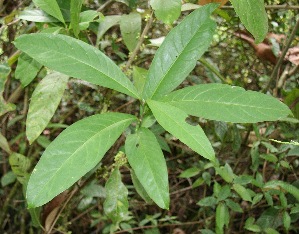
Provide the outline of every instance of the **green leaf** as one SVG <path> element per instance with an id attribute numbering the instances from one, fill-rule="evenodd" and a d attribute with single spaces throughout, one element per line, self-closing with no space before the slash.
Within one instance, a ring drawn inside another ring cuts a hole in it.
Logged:
<path id="1" fill-rule="evenodd" d="M 91 83 L 104 86 L 124 93 L 136 98 L 138 98 L 138 92 L 130 81 L 115 63 L 100 51 L 93 47 L 79 40 L 64 35 L 40 34 L 23 35 L 16 39 L 15 44 L 17 48 L 23 51 L 36 60 L 51 69 L 73 77 L 85 80 Z"/>
<path id="2" fill-rule="evenodd" d="M 4 90 L 5 88 L 5 84 L 7 80 L 9 74 L 11 70 L 10 67 L 5 64 L 0 64 L 0 116 L 4 115 L 6 113 L 15 109 L 15 105 L 11 103 L 6 103 L 2 95 L 3 95 Z"/>
<path id="3" fill-rule="evenodd" d="M 232 188 L 235 190 L 244 201 L 250 201 L 251 203 L 252 199 L 251 196 L 248 190 L 243 186 L 239 184 L 233 184 Z"/>
<path id="4" fill-rule="evenodd" d="M 227 183 L 231 183 L 234 180 L 236 176 L 233 172 L 230 166 L 226 162 L 225 166 L 217 167 L 215 167 L 217 174 L 219 174 Z"/>
<path id="5" fill-rule="evenodd" d="M 235 202 L 230 199 L 226 199 L 228 200 L 225 200 L 226 204 L 229 208 L 235 212 L 238 212 L 243 213 L 243 211 L 241 207 L 238 203 Z"/>
<path id="6" fill-rule="evenodd" d="M 231 194 L 231 190 L 229 185 L 224 185 L 220 190 L 217 197 L 217 201 L 221 201 L 227 199 Z"/>
<path id="7" fill-rule="evenodd" d="M 98 29 L 97 38 L 97 40 L 100 40 L 105 33 L 112 27 L 118 24 L 119 24 L 120 20 L 121 20 L 121 16 L 119 15 L 112 15 L 110 16 L 105 16 L 105 18 L 103 22 L 100 22 Z"/>
<path id="8" fill-rule="evenodd" d="M 104 210 L 106 214 L 113 222 L 113 223 L 117 223 L 123 220 L 127 217 L 128 213 L 128 209 L 129 205 L 128 200 L 128 191 L 124 184 L 122 183 L 121 179 L 121 175 L 118 167 L 114 169 L 105 185 L 106 193 L 106 198 L 104 204 Z"/>
<path id="9" fill-rule="evenodd" d="M 63 74 L 56 72 L 54 72 L 49 74 L 45 77 L 42 80 L 37 86 L 32 95 L 27 116 L 26 125 L 26 135 L 28 139 L 30 144 L 37 138 L 46 127 L 50 121 L 56 110 L 60 102 L 67 84 L 69 77 Z"/>
<path id="10" fill-rule="evenodd" d="M 216 211 L 216 232 L 217 234 L 221 234 L 225 232 L 223 230 L 224 226 L 224 225 L 228 226 L 229 220 L 229 212 L 227 206 L 226 207 L 225 203 L 220 202 L 217 206 Z"/>
<path id="11" fill-rule="evenodd" d="M 283 223 L 284 227 L 288 232 L 289 228 L 290 230 L 291 218 L 288 212 L 286 211 L 284 211 L 283 216 Z"/>
<path id="12" fill-rule="evenodd" d="M 244 228 L 252 232 L 256 232 L 260 233 L 261 231 L 261 227 L 257 226 L 259 225 L 254 224 L 254 220 L 255 221 L 253 217 L 251 217 L 246 220 Z"/>
<path id="13" fill-rule="evenodd" d="M 109 148 L 110 148 L 120 135 L 136 118 L 135 116 L 118 113 L 104 113 L 106 114 L 96 115 L 81 120 L 70 126 L 61 133 L 47 148 L 33 171 L 28 184 L 26 196 L 29 208 L 41 206 L 63 191 L 68 188 L 89 171 L 97 165 Z"/>
<path id="14" fill-rule="evenodd" d="M 65 23 L 64 19 L 61 12 L 58 4 L 56 0 L 33 0 L 34 4 L 50 15 L 56 18 L 63 23 Z"/>
<path id="15" fill-rule="evenodd" d="M 13 171 L 9 171 L 5 173 L 1 178 L 1 186 L 4 187 L 15 182 L 17 178 L 17 177 Z"/>
<path id="16" fill-rule="evenodd" d="M 31 162 L 29 158 L 23 155 L 16 153 L 12 153 L 9 157 L 9 163 L 12 169 L 12 170 L 17 177 L 18 181 L 22 184 L 23 184 L 27 183 L 29 176 L 29 175 L 28 171 L 31 165 Z"/>
<path id="17" fill-rule="evenodd" d="M 171 24 L 180 16 L 181 10 L 181 0 L 166 0 L 168 1 L 162 0 L 150 0 L 150 4 L 154 11 L 157 18 L 158 19 L 162 21 L 166 24 Z"/>
<path id="18" fill-rule="evenodd" d="M 22 53 L 18 59 L 18 63 L 16 68 L 15 75 L 16 79 L 20 80 L 21 83 L 23 87 L 25 87 L 29 84 L 30 84 L 33 79 L 35 78 L 42 66 L 42 65 L 26 54 L 24 53 Z"/>
<path id="19" fill-rule="evenodd" d="M 168 93 L 178 86 L 194 68 L 198 59 L 199 59 L 208 48 L 213 36 L 216 26 L 215 22 L 210 19 L 210 15 L 217 6 L 216 4 L 210 4 L 196 10 L 189 15 L 177 26 L 169 33 L 160 47 L 157 51 L 150 67 L 148 75 L 143 92 L 143 99 L 149 99 L 158 97 Z"/>
<path id="20" fill-rule="evenodd" d="M 215 197 L 211 196 L 207 197 L 206 197 L 200 200 L 197 204 L 197 205 L 202 206 L 211 207 L 216 205 L 217 203 L 217 199 Z"/>
<path id="21" fill-rule="evenodd" d="M 230 0 L 230 1 L 233 6 L 235 11 L 244 25 L 247 30 L 255 37 L 255 43 L 261 43 L 264 39 L 265 38 L 268 31 L 268 17 L 266 11 L 265 12 L 264 0 Z"/>
<path id="22" fill-rule="evenodd" d="M 7 140 L 1 133 L 0 131 L 0 148 L 2 149 L 9 154 L 13 153 L 12 152 L 10 148 L 9 144 Z"/>
<path id="23" fill-rule="evenodd" d="M 268 153 L 270 154 L 260 154 L 260 156 L 261 158 L 267 160 L 265 161 L 276 163 L 278 160 L 278 158 L 273 154 Z"/>
<path id="24" fill-rule="evenodd" d="M 154 134 L 149 130 L 145 128 L 140 128 L 136 133 L 128 136 L 125 145 L 126 154 L 128 159 L 129 163 L 133 169 L 138 179 L 151 199 L 160 207 L 164 209 L 168 209 L 169 205 L 169 194 L 168 175 L 166 163 L 162 152 Z"/>
<path id="25" fill-rule="evenodd" d="M 25 10 L 21 11 L 17 18 L 24 20 L 35 22 L 40 22 L 44 23 L 49 22 L 59 22 L 59 20 L 53 17 L 45 12 L 41 10 L 35 9 L 31 9 L 33 10 Z"/>
<path id="26" fill-rule="evenodd" d="M 192 167 L 190 168 L 189 168 L 183 171 L 179 176 L 181 178 L 188 178 L 198 175 L 200 172 L 202 170 L 196 167 Z"/>
<path id="27" fill-rule="evenodd" d="M 80 30 L 79 26 L 80 18 L 80 13 L 82 5 L 84 0 L 71 0 L 70 7 L 71 19 L 70 24 L 73 30 L 75 36 L 78 37 Z"/>
<path id="28" fill-rule="evenodd" d="M 134 85 L 140 94 L 142 94 L 144 86 L 148 72 L 146 69 L 135 66 L 133 66 L 133 77 Z"/>
<path id="29" fill-rule="evenodd" d="M 277 180 L 267 182 L 264 186 L 264 189 L 284 190 L 290 193 L 291 194 L 299 201 L 299 189 L 296 187 L 286 182 Z"/>
<path id="30" fill-rule="evenodd" d="M 137 192 L 142 198 L 142 199 L 147 202 L 145 203 L 151 204 L 153 203 L 152 200 L 147 193 L 145 189 L 140 182 L 137 177 L 134 171 L 134 170 L 129 171 L 131 172 L 131 176 L 133 184 Z"/>
<path id="31" fill-rule="evenodd" d="M 200 125 L 194 126 L 190 125 L 185 121 L 188 116 L 186 113 L 179 109 L 166 103 L 164 103 L 152 100 L 148 100 L 148 104 L 154 115 L 161 126 L 181 141 L 187 145 L 193 150 L 209 160 L 214 161 L 215 157 L 214 151 L 208 139 L 205 134 Z"/>
<path id="32" fill-rule="evenodd" d="M 241 123 L 252 123 L 262 121 L 274 121 L 282 118 L 292 113 L 289 108 L 278 100 L 268 95 L 252 91 L 246 91 L 242 88 L 223 84 L 204 84 L 202 85 L 198 85 L 185 88 L 173 92 L 165 96 L 162 101 L 166 102 L 183 110 L 188 114 L 213 120 Z"/>
<path id="33" fill-rule="evenodd" d="M 104 17 L 101 13 L 94 10 L 88 10 L 80 13 L 80 21 L 79 26 L 80 30 L 84 30 L 88 28 L 90 23 L 94 21 L 95 18 L 99 16 L 101 17 L 98 21 L 102 21 L 102 18 L 104 18 Z"/>
<path id="34" fill-rule="evenodd" d="M 141 30 L 141 18 L 140 14 L 133 12 L 128 15 L 123 15 L 121 16 L 120 25 L 121 34 L 125 44 L 131 53 L 134 50 L 138 42 L 138 38 L 140 34 Z"/>

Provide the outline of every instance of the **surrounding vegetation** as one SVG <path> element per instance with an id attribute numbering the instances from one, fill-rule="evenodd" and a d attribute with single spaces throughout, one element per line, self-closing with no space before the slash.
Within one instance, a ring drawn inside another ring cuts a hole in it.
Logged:
<path id="1" fill-rule="evenodd" d="M 0 131 L 0 178 L 0 233 L 171 233 L 175 234 L 194 233 L 299 233 L 299 127 L 299 6 L 297 1 L 269 0 L 168 1 L 158 0 L 32 0 L 10 1 L 0 0 Z"/>

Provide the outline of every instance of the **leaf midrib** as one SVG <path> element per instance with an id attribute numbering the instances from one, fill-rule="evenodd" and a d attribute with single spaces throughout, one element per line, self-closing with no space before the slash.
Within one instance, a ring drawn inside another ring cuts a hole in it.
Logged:
<path id="1" fill-rule="evenodd" d="M 185 51 L 186 47 L 188 47 L 190 43 L 190 41 L 192 41 L 195 36 L 196 35 L 200 32 L 203 32 L 199 30 L 202 29 L 200 28 L 208 22 L 210 22 L 212 21 L 208 19 L 207 22 L 204 23 L 200 26 L 198 28 L 192 36 L 190 40 L 189 39 L 187 44 L 186 42 L 186 44 L 183 48 L 181 52 L 182 53 L 179 53 L 177 57 L 171 65 L 167 70 L 167 72 L 162 77 L 158 83 L 158 84 L 154 90 L 152 95 L 148 98 L 150 99 L 155 96 L 156 93 L 161 84 L 164 80 L 166 76 L 167 76 L 169 72 L 177 62 L 180 58 L 180 57 Z M 208 28 L 207 30 L 203 30 L 205 31 L 209 31 Z M 148 77 L 149 79 L 149 74 Z"/>
<path id="2" fill-rule="evenodd" d="M 68 59 L 76 61 L 85 65 L 98 72 L 102 75 L 107 77 L 114 81 L 119 85 L 124 88 L 135 97 L 138 97 L 137 92 L 135 93 L 132 91 L 126 86 L 125 86 L 118 81 L 112 77 L 103 72 L 90 64 L 89 64 L 84 61 L 80 60 L 81 59 L 74 56 L 71 56 L 70 54 L 66 54 L 56 50 L 51 51 L 59 55 L 62 55 L 68 58 Z M 74 44 L 80 47 L 86 52 L 86 49 L 83 47 L 77 42 Z M 55 38 L 59 38 L 59 40 L 60 40 L 67 43 L 69 45 L 64 39 L 58 36 Z M 36 48 L 48 48 L 45 46 L 39 46 L 41 45 L 34 47 Z M 45 35 L 47 38 L 51 40 L 51 36 Z M 98 57 L 98 55 L 96 51 L 93 51 L 94 54 L 95 52 L 97 59 Z M 108 58 L 104 57 L 102 58 L 106 61 L 105 62 L 108 60 L 109 62 Z M 47 53 L 51 52 L 49 50 L 45 52 Z M 115 69 L 119 68 L 113 63 L 115 65 Z M 126 78 L 127 80 L 127 78 L 123 73 L 124 78 Z M 37 53 L 37 55 L 40 55 L 40 53 Z M 83 78 L 79 78 L 79 79 L 83 79 L 84 80 Z M 39 60 L 41 59 L 37 59 L 35 60 Z M 37 51 L 39 51 L 38 49 Z M 57 57 L 56 55 L 55 57 Z M 99 85 L 101 85 L 100 83 Z"/>

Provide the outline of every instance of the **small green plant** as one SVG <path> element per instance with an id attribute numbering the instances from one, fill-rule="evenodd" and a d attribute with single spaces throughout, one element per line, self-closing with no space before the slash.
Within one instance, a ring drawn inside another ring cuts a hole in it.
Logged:
<path id="1" fill-rule="evenodd" d="M 160 146 L 153 132 L 147 128 L 151 125 L 144 121 L 148 116 L 153 116 L 162 127 L 199 154 L 208 159 L 218 167 L 214 151 L 207 137 L 199 125 L 195 126 L 190 125 L 186 120 L 189 115 L 215 120 L 244 123 L 250 123 L 262 121 L 274 121 L 285 117 L 291 113 L 287 106 L 270 96 L 236 87 L 220 84 L 209 84 L 193 86 L 173 91 L 182 82 L 195 66 L 196 62 L 207 49 L 212 39 L 216 24 L 210 17 L 211 13 L 216 9 L 217 5 L 211 4 L 194 11 L 170 32 L 157 52 L 151 65 L 146 78 L 142 85 L 131 82 L 126 76 L 110 59 L 97 49 L 79 40 L 63 35 L 57 35 L 42 33 L 20 36 L 15 42 L 16 47 L 41 64 L 58 72 L 53 72 L 42 81 L 34 92 L 28 113 L 26 134 L 31 143 L 36 139 L 47 125 L 57 106 L 69 76 L 85 80 L 93 84 L 104 86 L 118 91 L 138 100 L 140 104 L 140 112 L 138 116 L 121 113 L 111 113 L 98 114 L 79 121 L 65 129 L 46 149 L 31 175 L 27 187 L 26 197 L 29 208 L 41 206 L 71 186 L 99 163 L 108 150 L 129 125 L 133 126 L 131 133 L 126 136 L 125 151 L 128 161 L 138 180 L 150 198 L 161 208 L 169 209 L 168 177 L 166 163 Z M 39 105 L 48 105 L 46 111 Z M 112 176 L 117 177 L 117 172 L 113 172 Z"/>

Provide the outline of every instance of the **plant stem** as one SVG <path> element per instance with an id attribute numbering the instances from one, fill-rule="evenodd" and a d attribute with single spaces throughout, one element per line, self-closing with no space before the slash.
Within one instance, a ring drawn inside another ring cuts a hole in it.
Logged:
<path id="1" fill-rule="evenodd" d="M 199 61 L 207 68 L 219 78 L 223 83 L 227 83 L 226 80 L 215 67 L 210 64 L 206 59 L 202 58 L 200 58 Z"/>
<path id="2" fill-rule="evenodd" d="M 298 29 L 299 29 L 299 19 L 298 19 L 296 24 L 290 36 L 287 41 L 285 46 L 279 58 L 279 59 L 274 68 L 269 81 L 267 85 L 263 90 L 263 92 L 268 92 L 266 91 L 270 88 L 271 84 L 276 77 L 278 71 L 283 61 L 294 38 Z"/>
<path id="3" fill-rule="evenodd" d="M 144 29 L 136 46 L 134 50 L 130 55 L 129 59 L 124 69 L 124 71 L 128 70 L 135 58 L 135 57 L 139 51 L 142 44 L 143 44 L 145 37 L 147 34 L 153 21 L 153 12 L 152 12 L 149 19 L 148 20 Z"/>

